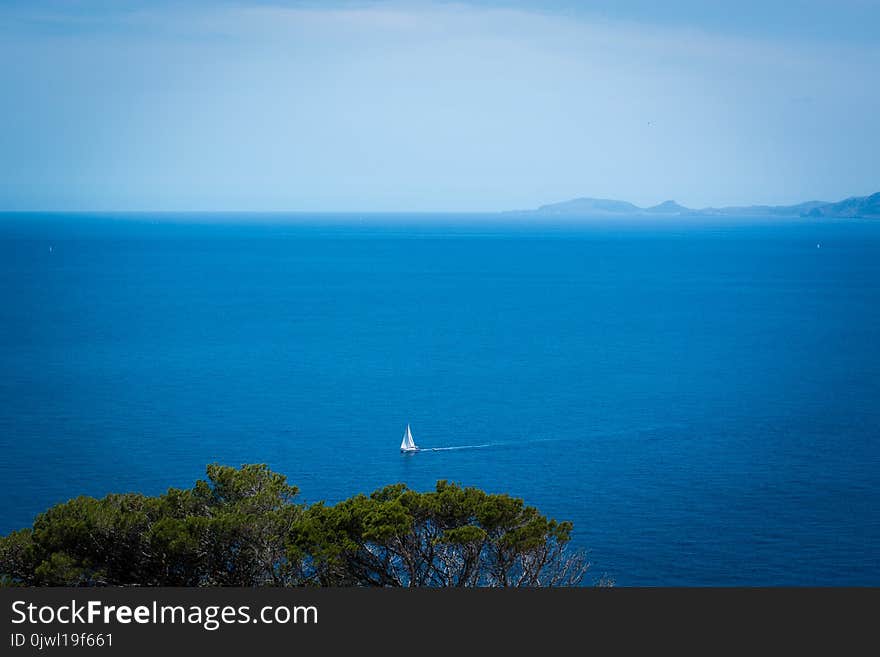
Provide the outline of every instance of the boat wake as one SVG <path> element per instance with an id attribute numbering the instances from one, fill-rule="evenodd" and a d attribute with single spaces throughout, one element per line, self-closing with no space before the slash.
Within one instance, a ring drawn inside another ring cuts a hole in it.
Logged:
<path id="1" fill-rule="evenodd" d="M 454 446 L 438 447 L 428 448 L 422 447 L 418 448 L 418 452 L 429 452 L 448 451 L 463 450 L 487 448 L 495 446 L 494 444 L 481 444 L 477 445 L 468 445 Z"/>

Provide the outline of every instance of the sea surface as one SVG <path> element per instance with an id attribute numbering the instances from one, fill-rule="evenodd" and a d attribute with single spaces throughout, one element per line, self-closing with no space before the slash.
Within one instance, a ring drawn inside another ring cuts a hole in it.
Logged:
<path id="1" fill-rule="evenodd" d="M 718 218 L 568 221 L 481 215 L 5 215 L 0 226 L 0 534 L 28 525 L 48 506 L 81 494 L 138 491 L 150 494 L 192 485 L 209 463 L 267 463 L 300 487 L 303 501 L 334 501 L 396 481 L 424 491 L 443 479 L 519 496 L 553 517 L 574 521 L 574 544 L 590 551 L 591 577 L 607 574 L 620 585 L 880 585 L 880 222 L 756 219 L 738 222 Z M 407 422 L 421 447 L 473 447 L 405 455 L 397 450 Z"/>

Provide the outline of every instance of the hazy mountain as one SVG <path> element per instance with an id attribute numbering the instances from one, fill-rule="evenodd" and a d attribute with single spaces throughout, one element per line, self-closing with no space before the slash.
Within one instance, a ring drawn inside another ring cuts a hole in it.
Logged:
<path id="1" fill-rule="evenodd" d="M 852 197 L 839 202 L 809 201 L 793 205 L 781 206 L 756 205 L 693 209 L 683 206 L 672 200 L 668 200 L 654 206 L 643 208 L 625 201 L 584 197 L 561 202 L 543 205 L 536 209 L 514 212 L 518 214 L 549 216 L 566 216 L 645 215 L 691 215 L 748 216 L 862 217 L 869 218 L 880 218 L 880 192 L 864 197 Z"/>
<path id="2" fill-rule="evenodd" d="M 616 200 L 589 198 L 585 197 L 541 206 L 532 212 L 550 215 L 581 215 L 604 214 L 636 214 L 641 212 L 640 208 L 628 202 Z"/>
<path id="3" fill-rule="evenodd" d="M 692 212 L 694 211 L 683 206 L 672 200 L 667 200 L 659 204 L 645 209 L 644 212 L 660 214 L 680 214 Z"/>
<path id="4" fill-rule="evenodd" d="M 702 214 L 732 216 L 802 216 L 817 208 L 830 204 L 824 201 L 808 201 L 799 204 L 787 206 L 773 206 L 763 205 L 741 206 L 731 206 L 719 208 L 714 208 L 710 207 L 694 211 Z"/>
<path id="5" fill-rule="evenodd" d="M 880 218 L 880 192 L 864 197 L 852 197 L 836 203 L 832 203 L 813 208 L 808 211 L 807 216 L 814 217 L 855 217 Z"/>

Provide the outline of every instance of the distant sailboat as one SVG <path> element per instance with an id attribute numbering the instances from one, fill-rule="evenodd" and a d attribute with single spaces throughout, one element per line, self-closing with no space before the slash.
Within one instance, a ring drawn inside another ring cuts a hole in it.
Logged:
<path id="1" fill-rule="evenodd" d="M 402 440 L 400 448 L 401 452 L 415 452 L 419 449 L 414 442 L 410 428 L 409 424 L 407 424 L 406 430 Z"/>

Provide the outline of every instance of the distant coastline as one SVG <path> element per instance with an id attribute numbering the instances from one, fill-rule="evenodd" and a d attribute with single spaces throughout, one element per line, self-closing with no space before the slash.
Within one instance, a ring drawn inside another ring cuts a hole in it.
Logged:
<path id="1" fill-rule="evenodd" d="M 535 216 L 596 216 L 625 215 L 684 216 L 688 215 L 745 217 L 754 216 L 777 216 L 823 218 L 880 218 L 880 191 L 868 196 L 852 197 L 836 202 L 818 201 L 814 200 L 792 205 L 771 206 L 767 205 L 733 206 L 717 208 L 711 207 L 695 209 L 686 207 L 673 200 L 668 200 L 654 206 L 640 207 L 627 201 L 584 197 L 543 205 L 535 209 L 510 211 L 504 214 Z"/>
<path id="2" fill-rule="evenodd" d="M 263 219 L 274 223 L 280 217 L 320 217 L 321 221 L 364 222 L 375 218 L 392 219 L 417 217 L 421 220 L 451 216 L 495 218 L 499 215 L 522 218 L 569 217 L 573 218 L 652 217 L 699 217 L 764 218 L 772 217 L 789 218 L 843 218 L 880 219 L 880 191 L 866 196 L 855 196 L 834 202 L 813 200 L 791 205 L 758 205 L 690 208 L 670 199 L 653 206 L 642 207 L 624 200 L 587 197 L 581 197 L 543 205 L 530 209 L 502 210 L 381 210 L 279 209 L 255 210 L 244 208 L 221 210 L 214 209 L 170 208 L 65 209 L 53 208 L 0 208 L 0 221 L 73 216 L 87 220 L 115 219 L 125 217 L 156 221 L 162 218 L 182 218 L 233 223 L 246 216 L 250 224 Z"/>

